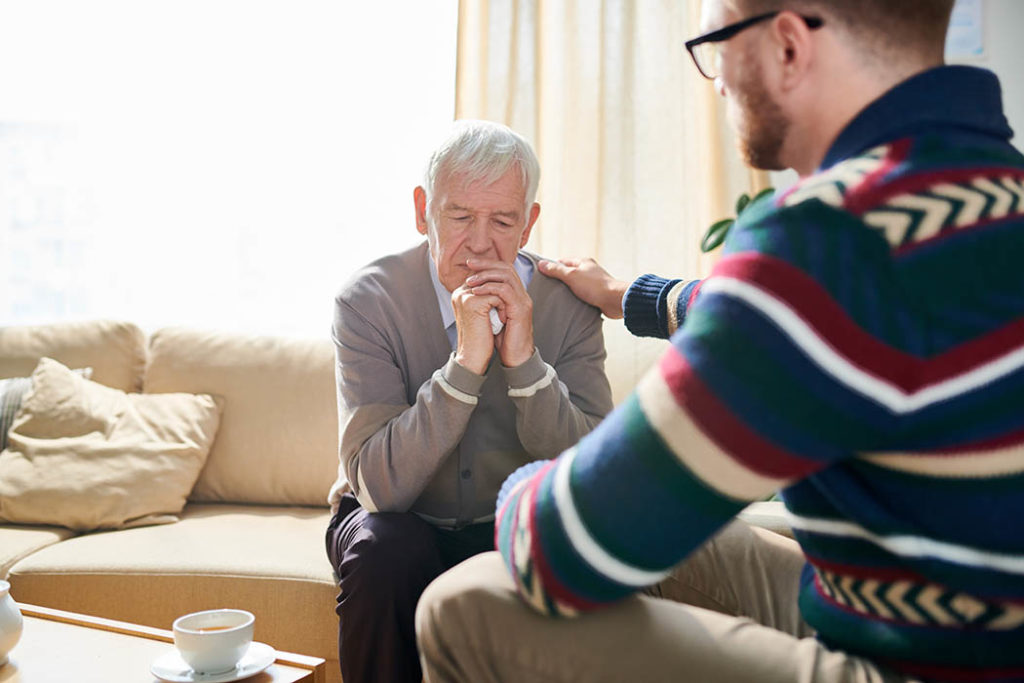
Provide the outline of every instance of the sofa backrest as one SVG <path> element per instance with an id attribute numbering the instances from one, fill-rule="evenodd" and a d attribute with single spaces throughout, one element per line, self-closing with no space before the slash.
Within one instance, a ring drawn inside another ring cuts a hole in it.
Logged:
<path id="1" fill-rule="evenodd" d="M 42 356 L 53 358 L 72 368 L 92 367 L 92 380 L 127 392 L 166 393 L 174 392 L 209 393 L 224 399 L 220 425 L 205 465 L 189 497 L 192 501 L 323 506 L 336 475 L 338 438 L 333 348 L 329 340 L 250 336 L 179 328 L 160 329 L 147 338 L 140 328 L 129 322 L 94 321 L 0 328 L 0 378 L 30 376 Z"/>
<path id="2" fill-rule="evenodd" d="M 72 368 L 92 368 L 92 379 L 102 384 L 128 392 L 140 391 L 147 356 L 145 335 L 141 329 L 132 323 L 116 321 L 89 321 L 32 326 L 0 327 L 0 379 L 14 377 L 29 377 L 42 357 L 50 357 Z"/>
<path id="3" fill-rule="evenodd" d="M 193 501 L 325 506 L 327 493 L 336 476 L 338 440 L 333 347 L 328 339 L 317 340 L 251 336 L 166 327 L 151 334 L 143 388 L 146 393 L 188 392 L 213 394 L 224 398 L 221 424 L 205 466 L 189 498 Z"/>

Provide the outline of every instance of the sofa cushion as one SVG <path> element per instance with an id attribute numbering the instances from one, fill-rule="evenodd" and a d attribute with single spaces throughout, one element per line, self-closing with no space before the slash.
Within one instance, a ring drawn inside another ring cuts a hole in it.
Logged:
<path id="1" fill-rule="evenodd" d="M 174 520 L 165 516 L 180 512 L 204 462 L 217 430 L 220 409 L 215 399 L 208 395 L 172 394 L 157 396 L 130 394 L 85 379 L 57 362 L 44 357 L 32 375 L 32 387 L 26 395 L 9 434 L 9 447 L 0 454 L 0 520 L 26 524 L 52 524 L 79 530 L 119 527 Z"/>
<path id="2" fill-rule="evenodd" d="M 31 381 L 28 377 L 0 379 L 0 451 L 6 448 L 8 439 L 7 434 L 20 407 L 24 396 L 31 387 Z"/>
<path id="3" fill-rule="evenodd" d="M 18 377 L 16 378 L 0 379 L 0 451 L 4 450 L 7 446 L 8 439 L 7 435 L 16 415 L 20 408 L 24 397 L 32 386 L 30 377 Z M 83 368 L 72 370 L 87 379 L 91 378 L 92 368 Z"/>
<path id="4" fill-rule="evenodd" d="M 93 367 L 92 380 L 127 392 L 140 390 L 146 358 L 146 340 L 142 330 L 132 323 L 111 321 L 93 321 L 34 326 L 0 327 L 0 378 L 27 377 L 34 369 L 42 357 L 54 358 L 69 367 L 80 368 Z"/>
<path id="5" fill-rule="evenodd" d="M 279 649 L 330 659 L 329 668 L 337 672 L 337 619 L 334 608 L 337 591 L 323 545 L 330 512 L 326 509 L 189 504 L 177 525 L 98 533 L 77 537 L 38 551 L 16 565 L 10 574 L 13 595 L 24 602 L 168 629 L 176 616 L 203 609 L 227 607 L 247 609 L 256 616 L 255 639 Z"/>
<path id="6" fill-rule="evenodd" d="M 180 392 L 216 394 L 225 398 L 225 409 L 215 445 L 190 497 L 192 501 L 326 506 L 327 494 L 337 472 L 337 420 L 333 365 L 333 348 L 328 340 L 309 340 L 216 333 L 166 327 L 152 334 L 150 344 L 150 361 L 144 377 L 145 393 Z"/>
<path id="7" fill-rule="evenodd" d="M 0 525 L 0 579 L 5 579 L 14 564 L 38 550 L 72 537 L 75 533 L 68 529 L 60 527 Z M 16 594 L 14 599 L 20 599 Z"/>

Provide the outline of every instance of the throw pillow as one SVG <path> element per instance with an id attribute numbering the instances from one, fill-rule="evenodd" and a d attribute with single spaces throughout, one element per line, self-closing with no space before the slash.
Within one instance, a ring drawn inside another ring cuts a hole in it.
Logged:
<path id="1" fill-rule="evenodd" d="M 6 448 L 8 439 L 7 434 L 20 407 L 24 395 L 32 385 L 29 377 L 16 377 L 12 378 L 0 379 L 0 452 Z M 91 378 L 92 367 L 72 370 L 87 379 Z"/>
<path id="2" fill-rule="evenodd" d="M 28 377 L 19 377 L 0 380 L 0 452 L 7 447 L 7 435 L 15 415 L 20 407 L 24 395 L 32 385 Z"/>
<path id="3" fill-rule="evenodd" d="M 217 399 L 207 394 L 130 394 L 84 379 L 56 361 L 44 357 L 31 375 L 32 384 L 10 429 L 7 449 L 0 453 L 0 522 L 59 525 L 80 531 L 135 526 L 176 520 L 204 464 L 219 425 L 221 408 Z"/>

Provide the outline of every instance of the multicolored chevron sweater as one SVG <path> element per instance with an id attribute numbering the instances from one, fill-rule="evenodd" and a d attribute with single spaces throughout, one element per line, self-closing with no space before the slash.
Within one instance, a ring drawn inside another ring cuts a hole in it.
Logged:
<path id="1" fill-rule="evenodd" d="M 824 643 L 925 680 L 974 681 L 1024 680 L 1024 158 L 1010 144 L 997 81 L 990 72 L 964 67 L 942 67 L 908 80 L 865 110 L 838 138 L 821 170 L 783 194 L 762 199 L 743 213 L 729 234 L 721 260 L 708 278 L 696 283 L 645 276 L 632 285 L 625 302 L 627 324 L 634 333 L 671 336 L 671 346 L 633 394 L 594 431 L 554 461 L 530 465 L 508 478 L 498 501 L 497 543 L 525 600 L 542 612 L 567 616 L 606 605 L 656 581 L 749 503 L 780 490 L 807 561 L 799 608 Z"/>

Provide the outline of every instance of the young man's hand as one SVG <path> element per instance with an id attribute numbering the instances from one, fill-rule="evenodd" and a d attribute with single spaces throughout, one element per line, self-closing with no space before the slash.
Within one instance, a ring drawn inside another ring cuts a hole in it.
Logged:
<path id="1" fill-rule="evenodd" d="M 587 303 L 600 309 L 605 316 L 612 319 L 619 319 L 623 318 L 622 300 L 630 283 L 615 279 L 592 258 L 565 258 L 556 260 L 540 260 L 539 269 L 543 274 L 560 280 L 570 287 L 576 296 Z"/>

